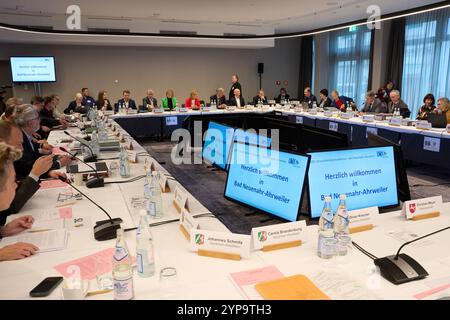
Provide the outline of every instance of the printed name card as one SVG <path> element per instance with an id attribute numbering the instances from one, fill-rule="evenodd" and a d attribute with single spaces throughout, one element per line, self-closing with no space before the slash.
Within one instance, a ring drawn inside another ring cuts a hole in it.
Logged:
<path id="1" fill-rule="evenodd" d="M 297 221 L 295 222 L 285 223 L 262 227 L 253 228 L 252 231 L 253 248 L 257 250 L 268 251 L 276 250 L 298 246 L 307 241 L 306 225 L 306 221 Z"/>
<path id="2" fill-rule="evenodd" d="M 227 105 L 226 110 L 230 111 L 234 111 L 236 108 L 236 106 L 228 106 Z"/>
<path id="3" fill-rule="evenodd" d="M 296 105 L 294 109 L 294 112 L 301 113 L 303 110 L 301 106 L 300 105 Z"/>
<path id="4" fill-rule="evenodd" d="M 188 205 L 188 195 L 177 186 L 175 189 L 173 203 L 178 212 L 180 212 L 181 214 L 182 209 L 186 209 L 189 210 Z"/>
<path id="5" fill-rule="evenodd" d="M 309 108 L 308 113 L 312 115 L 317 115 L 317 110 L 315 109 L 310 109 Z"/>
<path id="6" fill-rule="evenodd" d="M 379 214 L 379 210 L 378 207 L 363 208 L 365 209 L 353 210 L 348 212 L 349 216 L 349 233 L 355 233 L 365 231 L 373 229 L 374 225 L 374 222 Z"/>
<path id="7" fill-rule="evenodd" d="M 159 181 L 161 189 L 162 192 L 165 193 L 170 192 L 170 188 L 168 182 L 167 176 L 163 173 L 161 172 L 159 176 Z"/>
<path id="8" fill-rule="evenodd" d="M 419 220 L 436 217 L 440 216 L 440 212 L 442 207 L 442 196 L 431 197 L 422 199 L 412 200 L 404 202 L 402 210 L 402 214 L 409 220 Z"/>
<path id="9" fill-rule="evenodd" d="M 301 116 L 296 116 L 296 123 L 304 124 L 303 123 L 303 117 Z"/>
<path id="10" fill-rule="evenodd" d="M 432 128 L 432 124 L 427 121 L 420 121 L 416 123 L 416 128 L 419 129 L 426 130 L 430 130 Z"/>
<path id="11" fill-rule="evenodd" d="M 103 115 L 108 116 L 114 115 L 114 110 L 106 110 L 101 112 L 103 112 Z"/>
<path id="12" fill-rule="evenodd" d="M 203 230 L 192 230 L 190 239 L 192 248 L 201 256 L 234 260 L 241 260 L 241 258 L 248 258 L 250 254 L 251 235 L 246 235 L 236 234 L 228 232 L 223 232 Z"/>
<path id="13" fill-rule="evenodd" d="M 184 107 L 180 107 L 179 110 L 179 112 L 188 112 L 188 108 Z"/>
<path id="14" fill-rule="evenodd" d="M 349 119 L 353 118 L 353 113 L 351 112 L 346 113 L 348 112 L 344 113 L 341 113 L 340 117 L 343 119 Z"/>
<path id="15" fill-rule="evenodd" d="M 211 111 L 211 107 L 209 106 L 204 106 L 202 109 L 202 111 L 209 112 L 207 111 Z"/>
<path id="16" fill-rule="evenodd" d="M 153 111 L 155 113 L 163 113 L 164 111 L 164 109 L 162 108 L 154 108 Z"/>
<path id="17" fill-rule="evenodd" d="M 402 124 L 402 119 L 400 118 L 392 118 L 389 120 L 389 124 L 395 126 L 401 126 Z"/>
<path id="18" fill-rule="evenodd" d="M 449 133 L 450 133 L 450 124 L 447 124 L 446 128 L 446 132 Z"/>
<path id="19" fill-rule="evenodd" d="M 127 114 L 137 114 L 137 109 L 128 108 L 127 110 Z"/>
<path id="20" fill-rule="evenodd" d="M 373 115 L 363 115 L 363 119 L 362 117 L 363 122 L 374 122 L 375 120 L 375 116 Z"/>
<path id="21" fill-rule="evenodd" d="M 128 150 L 127 149 L 127 153 L 129 161 L 129 162 L 133 163 L 137 163 L 138 161 L 137 153 L 136 151 Z"/>
<path id="22" fill-rule="evenodd" d="M 440 138 L 429 137 L 425 136 L 424 138 L 424 142 L 423 149 L 428 151 L 435 152 L 440 152 Z"/>
<path id="23" fill-rule="evenodd" d="M 185 209 L 183 209 L 181 213 L 180 220 L 180 230 L 189 242 L 190 240 L 192 230 L 196 230 L 200 229 L 200 227 L 198 223 L 192 215 Z"/>
<path id="24" fill-rule="evenodd" d="M 338 123 L 334 122 L 329 122 L 329 130 L 332 131 L 337 132 L 338 130 Z"/>
<path id="25" fill-rule="evenodd" d="M 327 117 L 332 117 L 333 116 L 333 112 L 328 110 L 324 111 L 324 116 Z"/>

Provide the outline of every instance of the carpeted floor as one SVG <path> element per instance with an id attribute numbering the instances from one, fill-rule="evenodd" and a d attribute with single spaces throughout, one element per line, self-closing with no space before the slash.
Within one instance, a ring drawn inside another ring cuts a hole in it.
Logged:
<path id="1" fill-rule="evenodd" d="M 282 220 L 274 219 L 270 219 L 264 214 L 256 213 L 253 209 L 237 204 L 226 199 L 223 196 L 226 178 L 226 172 L 211 168 L 204 164 L 190 164 L 176 165 L 171 162 L 171 152 L 174 144 L 170 142 L 139 141 L 153 157 L 163 165 L 172 175 L 176 179 L 195 197 L 209 210 L 217 216 L 232 232 L 244 234 L 250 234 L 251 228 L 278 223 Z M 450 182 L 450 174 L 449 170 L 442 170 L 424 165 L 416 165 L 407 168 L 408 180 L 410 185 L 411 197 L 414 199 L 438 195 L 442 195 L 445 202 L 450 201 L 450 185 L 441 185 L 441 184 Z M 302 220 L 306 220 L 307 224 L 314 224 L 318 221 L 310 221 L 308 217 L 301 217 Z"/>

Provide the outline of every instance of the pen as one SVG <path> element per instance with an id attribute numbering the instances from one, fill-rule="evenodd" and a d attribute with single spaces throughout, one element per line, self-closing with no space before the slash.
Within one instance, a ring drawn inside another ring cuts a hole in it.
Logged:
<path id="1" fill-rule="evenodd" d="M 87 293 L 86 296 L 86 297 L 91 296 L 107 293 L 114 291 L 112 290 L 99 290 L 97 291 L 92 291 Z"/>

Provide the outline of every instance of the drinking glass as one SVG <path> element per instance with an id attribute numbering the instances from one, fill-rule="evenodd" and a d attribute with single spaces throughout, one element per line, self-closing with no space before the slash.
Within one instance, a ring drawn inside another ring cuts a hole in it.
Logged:
<path id="1" fill-rule="evenodd" d="M 101 257 L 97 257 L 95 260 L 95 266 L 96 278 L 99 290 L 112 290 L 114 287 L 112 273 L 112 263 L 111 258 Z"/>
<path id="2" fill-rule="evenodd" d="M 162 297 L 166 299 L 174 299 L 176 296 L 178 282 L 178 278 L 177 271 L 175 267 L 164 267 L 160 270 L 160 274 L 159 281 Z"/>

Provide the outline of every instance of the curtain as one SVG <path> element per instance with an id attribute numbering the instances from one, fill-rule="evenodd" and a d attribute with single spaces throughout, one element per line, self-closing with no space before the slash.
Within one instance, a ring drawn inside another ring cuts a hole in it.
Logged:
<path id="1" fill-rule="evenodd" d="M 405 25 L 405 46 L 403 64 L 402 89 L 402 98 L 408 105 L 414 118 L 423 102 L 423 97 L 428 93 L 434 93 L 436 100 L 440 97 L 449 97 L 450 91 L 450 8 L 440 10 L 408 17 Z"/>
<path id="2" fill-rule="evenodd" d="M 299 84 L 298 93 L 299 97 L 303 97 L 304 87 L 312 87 L 313 71 L 313 36 L 306 36 L 300 38 L 300 61 Z"/>
<path id="3" fill-rule="evenodd" d="M 369 81 L 369 72 L 371 61 L 372 30 L 364 26 L 360 26 L 335 31 L 330 33 L 329 42 L 329 57 L 330 73 L 328 85 L 330 92 L 335 89 L 342 95 L 353 98 L 359 107 L 365 102 L 365 95 L 368 89 Z"/>
<path id="4" fill-rule="evenodd" d="M 399 18 L 392 21 L 388 43 L 388 53 L 386 67 L 386 78 L 385 84 L 389 81 L 393 81 L 395 88 L 402 88 L 403 61 L 404 54 L 405 36 L 405 18 Z"/>

